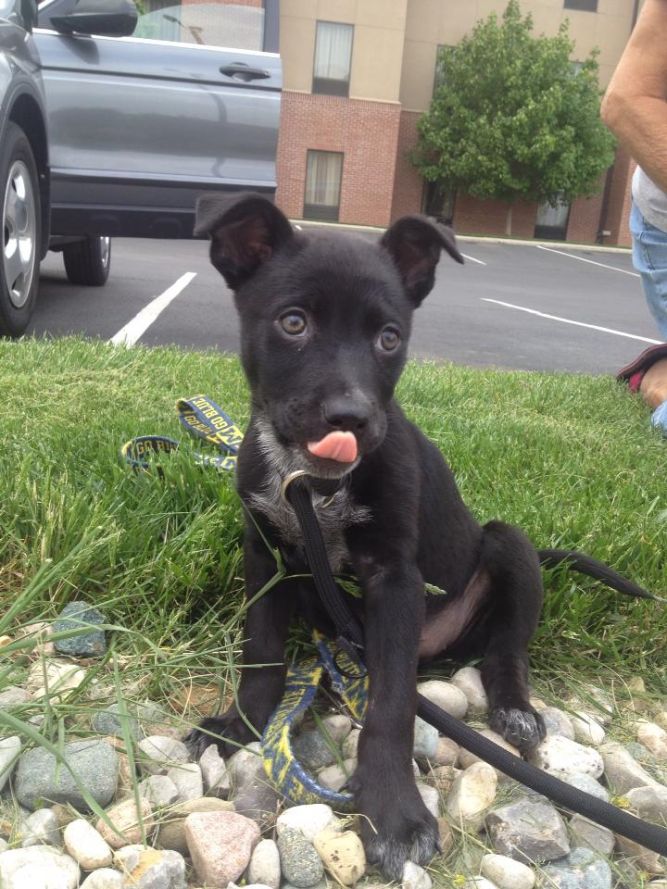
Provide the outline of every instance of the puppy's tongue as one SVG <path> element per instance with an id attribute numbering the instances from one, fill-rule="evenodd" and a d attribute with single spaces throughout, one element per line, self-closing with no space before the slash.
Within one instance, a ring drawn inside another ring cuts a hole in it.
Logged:
<path id="1" fill-rule="evenodd" d="M 323 438 L 316 442 L 307 442 L 307 448 L 310 453 L 317 457 L 333 460 L 344 463 L 353 463 L 357 458 L 358 450 L 356 437 L 352 432 L 336 431 L 328 434 Z"/>

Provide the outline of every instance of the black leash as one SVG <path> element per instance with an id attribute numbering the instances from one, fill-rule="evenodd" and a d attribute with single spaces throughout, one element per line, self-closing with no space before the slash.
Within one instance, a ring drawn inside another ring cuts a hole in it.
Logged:
<path id="1" fill-rule="evenodd" d="M 502 772 L 533 790 L 549 798 L 558 805 L 575 812 L 661 855 L 667 855 L 667 830 L 657 825 L 646 822 L 539 769 L 502 748 L 441 709 L 421 695 L 417 695 L 417 714 L 440 732 Z M 283 494 L 294 509 L 302 530 L 307 560 L 323 605 L 336 630 L 338 645 L 348 653 L 353 652 L 356 661 L 363 671 L 363 629 L 349 608 L 331 573 L 324 543 L 307 484 L 301 476 L 283 485 Z"/>

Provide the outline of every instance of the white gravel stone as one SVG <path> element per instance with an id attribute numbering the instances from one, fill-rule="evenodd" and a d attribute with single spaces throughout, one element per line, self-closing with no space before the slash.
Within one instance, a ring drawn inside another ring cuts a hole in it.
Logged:
<path id="1" fill-rule="evenodd" d="M 630 858 L 635 859 L 634 864 L 644 870 L 651 874 L 661 875 L 665 873 L 664 857 L 655 852 L 644 847 L 620 835 L 616 835 L 616 841 L 619 851 Z"/>
<path id="2" fill-rule="evenodd" d="M 485 762 L 479 762 L 472 765 L 456 777 L 448 796 L 446 806 L 448 814 L 457 821 L 474 830 L 478 829 L 482 824 L 485 812 L 495 799 L 497 787 L 497 775 L 495 769 Z"/>
<path id="3" fill-rule="evenodd" d="M 360 837 L 352 831 L 339 831 L 329 828 L 319 834 L 314 841 L 314 846 L 324 865 L 325 869 L 333 878 L 338 883 L 344 886 L 354 886 L 364 874 L 366 869 L 366 861 L 365 852 Z"/>
<path id="4" fill-rule="evenodd" d="M 152 735 L 142 739 L 137 745 L 143 755 L 141 762 L 142 769 L 148 774 L 166 774 L 170 767 L 189 762 L 189 753 L 184 743 L 172 737 L 161 735 Z"/>
<path id="5" fill-rule="evenodd" d="M 441 798 L 438 789 L 434 787 L 417 781 L 417 789 L 427 809 L 437 818 L 440 816 L 440 810 Z"/>
<path id="6" fill-rule="evenodd" d="M 274 889 L 279 889 L 281 877 L 280 858 L 277 845 L 274 840 L 264 839 L 257 844 L 252 853 L 247 873 L 248 882 L 262 884 Z"/>
<path id="7" fill-rule="evenodd" d="M 225 761 L 221 756 L 216 745 L 210 744 L 200 758 L 199 763 L 202 775 L 204 789 L 207 794 L 221 798 L 227 798 L 231 788 L 231 779 Z"/>
<path id="8" fill-rule="evenodd" d="M 588 819 L 577 813 L 573 815 L 569 822 L 570 831 L 577 846 L 586 846 L 606 857 L 611 855 L 615 846 L 615 837 L 611 830 Z"/>
<path id="9" fill-rule="evenodd" d="M 498 889 L 497 885 L 482 876 L 478 876 L 467 880 L 463 885 L 463 889 Z"/>
<path id="10" fill-rule="evenodd" d="M 608 742 L 599 748 L 604 762 L 605 779 L 614 792 L 618 794 L 624 794 L 633 788 L 650 786 L 657 787 L 662 787 L 632 756 L 619 742 Z"/>
<path id="11" fill-rule="evenodd" d="M 524 796 L 512 803 L 493 809 L 486 818 L 486 826 L 495 851 L 503 855 L 521 860 L 528 865 L 536 861 L 551 860 L 565 856 L 571 851 L 564 821 L 552 804 L 543 797 L 528 797 Z"/>
<path id="12" fill-rule="evenodd" d="M 257 742 L 252 742 L 232 755 L 226 763 L 232 787 L 237 789 L 252 783 L 260 775 L 264 775 L 261 744 Z"/>
<path id="13" fill-rule="evenodd" d="M 433 757 L 436 753 L 438 741 L 438 732 L 436 728 L 419 717 L 415 717 L 414 732 L 413 755 L 416 759 L 428 759 Z"/>
<path id="14" fill-rule="evenodd" d="M 31 695 L 24 689 L 18 686 L 14 686 L 10 685 L 5 687 L 0 693 L 0 710 L 9 710 L 18 705 L 24 704 L 31 700 Z"/>
<path id="15" fill-rule="evenodd" d="M 478 733 L 493 742 L 515 756 L 520 757 L 519 750 L 505 740 L 502 736 L 487 728 Z M 479 757 L 464 748 L 461 748 L 458 761 L 460 768 L 465 769 L 474 763 L 481 761 Z M 509 780 L 503 773 L 497 770 L 499 781 Z"/>
<path id="16" fill-rule="evenodd" d="M 167 776 L 174 784 L 177 787 L 179 800 L 183 802 L 195 799 L 200 799 L 204 794 L 203 778 L 201 769 L 197 763 L 185 763 L 184 764 L 172 767 L 167 770 Z"/>
<path id="17" fill-rule="evenodd" d="M 336 765 L 329 766 L 318 773 L 318 782 L 321 786 L 336 792 L 340 791 L 357 768 L 357 759 L 344 759 L 342 766 Z"/>
<path id="18" fill-rule="evenodd" d="M 47 693 L 50 697 L 63 697 L 83 683 L 86 677 L 86 671 L 69 662 L 52 659 L 44 660 L 40 659 L 34 662 L 29 671 L 28 678 L 26 684 L 26 690 L 36 698 L 44 697 Z"/>
<path id="19" fill-rule="evenodd" d="M 349 717 L 342 714 L 333 714 L 323 718 L 321 721 L 324 734 L 329 736 L 332 741 L 336 744 L 341 744 L 350 733 L 352 729 L 352 721 Z"/>
<path id="20" fill-rule="evenodd" d="M 49 846 L 37 845 L 23 849 L 11 849 L 0 853 L 0 886 L 4 889 L 53 889 L 76 889 L 79 884 L 79 866 L 70 856 Z"/>
<path id="21" fill-rule="evenodd" d="M 431 786 L 435 787 L 442 796 L 447 797 L 451 790 L 454 780 L 462 771 L 452 766 L 437 766 L 427 773 L 426 780 Z"/>
<path id="22" fill-rule="evenodd" d="M 316 835 L 337 821 L 330 806 L 323 804 L 311 804 L 291 807 L 282 812 L 276 820 L 276 832 L 279 837 L 287 829 L 297 830 L 312 843 Z"/>
<path id="23" fill-rule="evenodd" d="M 600 753 L 591 747 L 583 745 L 559 735 L 551 735 L 540 743 L 533 753 L 532 760 L 536 765 L 549 773 L 559 777 L 567 773 L 581 773 L 590 775 L 595 778 L 601 776 L 604 770 L 604 764 Z"/>
<path id="24" fill-rule="evenodd" d="M 51 808 L 40 808 L 27 817 L 21 826 L 20 833 L 22 847 L 26 847 L 41 844 L 56 846 L 61 845 L 59 823 L 56 815 Z"/>
<path id="25" fill-rule="evenodd" d="M 404 866 L 401 884 L 402 889 L 431 889 L 432 885 L 432 880 L 428 873 L 421 867 L 408 860 Z"/>
<path id="26" fill-rule="evenodd" d="M 650 786 L 633 788 L 626 793 L 626 797 L 629 802 L 631 807 L 640 817 L 661 823 L 667 823 L 667 786 Z"/>
<path id="27" fill-rule="evenodd" d="M 532 889 L 536 879 L 534 871 L 526 865 L 506 856 L 494 854 L 486 854 L 482 859 L 480 867 L 481 874 L 490 880 L 500 889 Z"/>
<path id="28" fill-rule="evenodd" d="M 186 889 L 186 866 L 184 858 L 177 852 L 170 850 L 160 850 L 150 847 L 134 846 L 130 855 L 123 857 L 124 849 L 120 850 L 114 857 L 115 862 L 125 875 L 125 887 L 135 889 Z"/>
<path id="29" fill-rule="evenodd" d="M 108 867 L 112 864 L 113 856 L 111 848 L 98 831 L 85 819 L 75 819 L 66 826 L 63 833 L 65 847 L 70 856 L 75 859 L 84 870 L 89 871 Z"/>
<path id="30" fill-rule="evenodd" d="M 434 757 L 430 763 L 431 767 L 444 766 L 456 766 L 460 755 L 461 749 L 458 744 L 448 738 L 440 737 L 438 743 Z"/>
<path id="31" fill-rule="evenodd" d="M 592 716 L 583 711 L 577 711 L 571 718 L 576 741 L 583 744 L 587 744 L 596 747 L 600 746 L 605 741 L 606 735 L 605 730 L 601 723 Z"/>
<path id="32" fill-rule="evenodd" d="M 559 734 L 571 740 L 575 740 L 575 735 L 574 728 L 571 717 L 560 709 L 556 707 L 550 706 L 541 711 L 540 714 L 544 720 L 547 731 L 549 735 Z"/>
<path id="33" fill-rule="evenodd" d="M 140 843 L 144 837 L 150 835 L 155 825 L 151 802 L 143 797 L 139 799 L 140 807 L 138 811 L 134 798 L 130 798 L 113 805 L 106 813 L 114 829 L 113 829 L 101 818 L 97 820 L 96 828 L 109 845 L 114 849 L 119 849 L 125 845 Z"/>
<path id="34" fill-rule="evenodd" d="M 591 776 L 583 773 L 568 772 L 558 774 L 560 779 L 584 792 L 596 797 L 608 803 L 610 796 L 606 788 L 597 780 Z"/>
<path id="35" fill-rule="evenodd" d="M 134 870 L 139 864 L 141 853 L 145 847 L 140 844 L 129 844 L 116 849 L 113 854 L 113 862 L 115 867 L 124 873 L 128 873 Z"/>
<path id="36" fill-rule="evenodd" d="M 124 889 L 125 879 L 123 875 L 117 870 L 110 868 L 102 868 L 91 873 L 80 886 L 80 889 Z"/>
<path id="37" fill-rule="evenodd" d="M 154 808 L 160 809 L 169 806 L 178 801 L 179 797 L 179 790 L 171 779 L 166 775 L 152 775 L 139 783 L 138 787 L 140 796 L 144 797 L 150 801 Z"/>
<path id="38" fill-rule="evenodd" d="M 454 674 L 451 680 L 453 684 L 463 691 L 468 701 L 469 712 L 478 714 L 485 713 L 488 709 L 488 699 L 482 683 L 481 673 L 477 668 L 469 667 L 463 667 Z"/>
<path id="39" fill-rule="evenodd" d="M 11 736 L 0 740 L 0 791 L 2 790 L 12 773 L 16 764 L 21 751 L 21 739 L 17 736 Z"/>
<path id="40" fill-rule="evenodd" d="M 417 691 L 434 704 L 456 718 L 461 719 L 465 716 L 468 708 L 468 699 L 463 690 L 451 682 L 439 680 L 428 680 L 418 684 Z"/>
<path id="41" fill-rule="evenodd" d="M 361 729 L 352 729 L 352 730 L 342 743 L 342 753 L 345 758 L 357 758 L 357 753 L 359 738 L 361 733 Z"/>
<path id="42" fill-rule="evenodd" d="M 667 731 L 655 723 L 646 721 L 642 721 L 637 724 L 636 728 L 637 738 L 658 760 L 663 761 L 667 760 Z"/>

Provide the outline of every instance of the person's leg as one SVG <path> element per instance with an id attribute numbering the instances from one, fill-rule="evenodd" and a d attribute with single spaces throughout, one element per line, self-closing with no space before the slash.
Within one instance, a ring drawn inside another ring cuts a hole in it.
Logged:
<path id="1" fill-rule="evenodd" d="M 661 430 L 667 437 L 667 359 L 663 359 L 653 364 L 643 375 L 639 390 L 645 402 L 653 409 L 652 420 L 652 425 Z"/>
<path id="2" fill-rule="evenodd" d="M 637 207 L 633 204 L 630 219 L 630 225 L 633 241 L 633 265 L 640 274 L 647 304 L 656 322 L 662 337 L 667 341 L 667 233 L 653 226 L 646 221 Z"/>
<path id="3" fill-rule="evenodd" d="M 641 276 L 644 294 L 649 308 L 656 322 L 662 337 L 667 341 L 667 234 L 646 221 L 637 206 L 633 204 L 630 219 L 630 225 L 633 241 L 633 264 Z M 644 400 L 653 410 L 652 425 L 662 430 L 667 436 L 667 358 L 653 362 L 642 375 L 639 390 Z"/>

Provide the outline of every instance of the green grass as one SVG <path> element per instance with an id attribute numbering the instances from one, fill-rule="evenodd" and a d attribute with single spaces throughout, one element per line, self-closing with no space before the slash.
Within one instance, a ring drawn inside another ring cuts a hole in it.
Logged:
<path id="1" fill-rule="evenodd" d="M 236 358 L 169 348 L 128 350 L 77 340 L 0 342 L 0 631 L 16 641 L 0 652 L 0 685 L 22 679 L 30 659 L 18 640 L 18 625 L 54 617 L 68 600 L 80 597 L 95 602 L 115 628 L 109 657 L 91 673 L 91 680 L 119 697 L 118 680 L 138 699 L 169 701 L 179 716 L 188 717 L 192 688 L 218 684 L 222 698 L 235 680 L 242 624 L 241 514 L 231 477 L 195 467 L 190 457 L 197 445 L 186 440 L 180 452 L 162 459 L 164 474 L 134 474 L 117 459 L 120 446 L 133 435 L 157 433 L 183 438 L 173 405 L 177 397 L 203 392 L 214 398 L 244 428 L 248 415 L 246 387 Z M 658 594 L 667 593 L 667 487 L 665 480 L 666 443 L 648 429 L 648 410 L 610 378 L 472 370 L 443 364 L 410 364 L 398 394 L 408 413 L 445 452 L 469 505 L 482 522 L 496 516 L 521 525 L 538 546 L 574 547 L 587 551 Z M 667 607 L 628 600 L 561 569 L 546 575 L 547 599 L 543 623 L 532 648 L 536 687 L 556 700 L 565 685 L 595 678 L 620 690 L 632 674 L 642 674 L 652 695 L 667 695 Z M 90 689 L 48 709 L 47 728 L 56 739 L 72 722 L 85 731 Z"/>

